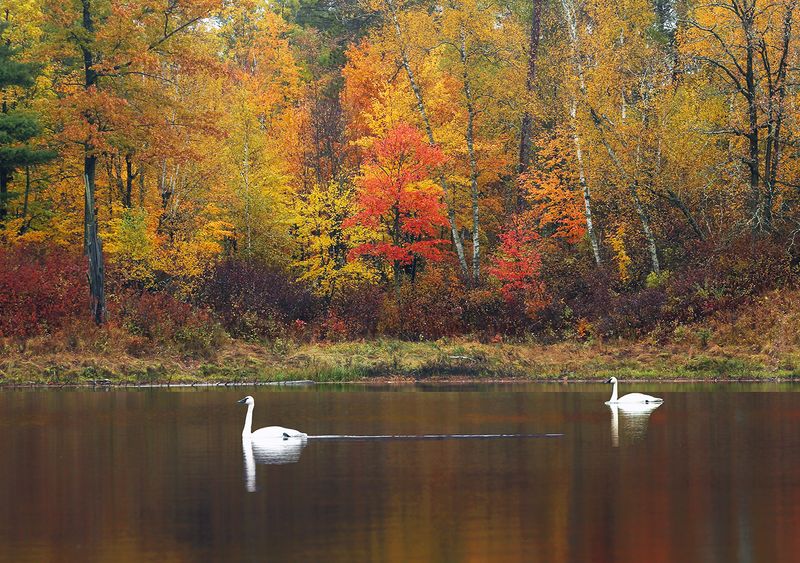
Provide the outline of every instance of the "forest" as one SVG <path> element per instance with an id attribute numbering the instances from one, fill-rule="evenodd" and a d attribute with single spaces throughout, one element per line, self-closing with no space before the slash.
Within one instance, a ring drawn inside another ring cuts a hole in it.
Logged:
<path id="1" fill-rule="evenodd" d="M 674 341 L 700 322 L 732 323 L 742 309 L 772 300 L 791 310 L 800 262 L 800 54 L 796 0 L 443 0 L 2 0 L 0 15 L 0 339 L 6 350 L 23 350 L 35 343 L 49 350 L 113 350 L 135 357 L 167 351 L 188 357 L 211 354 L 226 342 L 341 342 L 378 338 L 424 341 L 455 337 L 484 342 L 598 342 L 619 339 Z M 704 329 L 690 331 L 704 347 L 712 336 Z"/>

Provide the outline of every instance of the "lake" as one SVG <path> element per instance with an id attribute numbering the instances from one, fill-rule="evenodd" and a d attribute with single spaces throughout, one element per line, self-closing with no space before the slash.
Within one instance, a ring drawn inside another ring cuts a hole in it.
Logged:
<path id="1" fill-rule="evenodd" d="M 604 404 L 612 389 L 601 384 L 435 385 L 397 386 L 319 385 L 306 388 L 44 389 L 0 390 L 0 561 L 7 562 L 365 561 L 682 562 L 773 562 L 797 560 L 800 546 L 800 389 L 790 384 L 624 384 L 619 392 L 642 391 L 663 397 L 666 402 L 651 412 L 614 411 Z M 315 440 L 285 451 L 243 451 L 241 431 L 246 409 L 235 401 L 248 394 L 255 396 L 254 428 L 277 423 L 315 435 L 530 434 L 563 433 L 561 437 Z"/>

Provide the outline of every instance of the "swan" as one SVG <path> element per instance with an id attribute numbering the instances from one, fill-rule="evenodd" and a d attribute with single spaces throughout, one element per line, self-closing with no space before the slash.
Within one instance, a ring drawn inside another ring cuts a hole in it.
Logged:
<path id="1" fill-rule="evenodd" d="M 617 404 L 617 405 L 637 403 L 662 403 L 663 399 L 640 393 L 630 393 L 618 398 L 618 381 L 616 377 L 611 377 L 604 383 L 609 383 L 613 384 L 611 399 L 604 404 L 611 405 Z"/>
<path id="2" fill-rule="evenodd" d="M 248 408 L 242 433 L 243 439 L 247 438 L 253 441 L 257 441 L 269 439 L 280 439 L 287 440 L 291 438 L 304 440 L 307 438 L 307 434 L 291 429 L 278 426 L 272 426 L 264 427 L 252 432 L 252 418 L 254 407 L 254 400 L 252 396 L 247 396 L 236 402 L 242 404 L 246 404 Z"/>

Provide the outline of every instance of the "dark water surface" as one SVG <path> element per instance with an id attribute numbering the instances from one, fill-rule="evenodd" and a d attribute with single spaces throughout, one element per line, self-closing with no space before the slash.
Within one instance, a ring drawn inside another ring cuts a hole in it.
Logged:
<path id="1" fill-rule="evenodd" d="M 779 562 L 800 560 L 800 389 L 790 385 L 623 385 L 620 392 L 643 391 L 662 396 L 666 402 L 651 413 L 614 412 L 605 404 L 611 388 L 597 384 L 400 387 L 319 386 L 305 389 L 0 390 L 0 561 L 17 562 L 353 561 L 700 562 Z M 256 397 L 254 428 L 276 423 L 319 435 L 564 433 L 563 437 L 423 440 L 310 440 L 291 451 L 256 450 L 243 457 L 241 431 L 245 410 L 234 402 L 247 393 Z"/>

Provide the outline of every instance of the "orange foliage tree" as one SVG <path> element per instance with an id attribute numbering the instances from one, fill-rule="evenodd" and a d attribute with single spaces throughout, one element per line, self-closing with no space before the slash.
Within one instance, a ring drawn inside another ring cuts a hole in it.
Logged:
<path id="1" fill-rule="evenodd" d="M 576 244 L 586 236 L 586 222 L 579 178 L 573 160 L 574 151 L 567 135 L 557 131 L 537 144 L 537 166 L 519 178 L 522 192 L 531 209 L 524 216 L 524 222 L 540 229 L 540 233 L 554 238 L 561 239 L 570 244 Z"/>
<path id="2" fill-rule="evenodd" d="M 445 160 L 440 148 L 428 144 L 417 129 L 407 124 L 399 124 L 374 143 L 368 152 L 362 175 L 357 203 L 359 210 L 345 222 L 345 226 L 362 226 L 373 232 L 372 240 L 355 247 L 350 253 L 350 259 L 366 255 L 391 263 L 396 287 L 400 285 L 403 270 L 408 268 L 413 281 L 420 259 L 439 261 L 444 256 L 440 245 L 448 242 L 438 238 L 441 228 L 447 226 L 441 188 L 431 181 L 431 176 Z"/>

